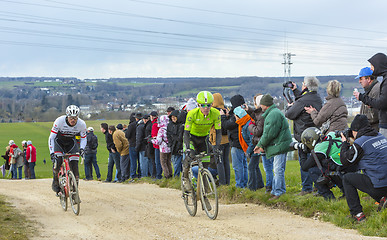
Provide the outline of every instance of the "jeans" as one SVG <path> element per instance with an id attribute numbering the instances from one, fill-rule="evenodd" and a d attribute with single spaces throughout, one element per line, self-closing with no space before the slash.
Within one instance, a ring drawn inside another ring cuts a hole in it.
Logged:
<path id="1" fill-rule="evenodd" d="M 265 154 L 264 154 L 260 156 L 262 156 L 262 160 L 263 166 L 266 176 L 266 187 L 268 188 L 272 188 L 273 178 L 274 177 L 273 172 L 273 163 L 274 159 L 273 157 L 268 159 Z"/>
<path id="2" fill-rule="evenodd" d="M 35 170 L 34 170 L 36 162 L 30 162 L 28 166 L 29 166 L 30 179 L 34 179 L 36 178 L 35 174 Z"/>
<path id="3" fill-rule="evenodd" d="M 180 174 L 182 170 L 182 160 L 183 156 L 181 155 L 172 155 L 172 160 L 174 172 L 174 177 L 180 176 Z"/>
<path id="4" fill-rule="evenodd" d="M 264 187 L 264 185 L 261 172 L 259 167 L 259 163 L 260 155 L 258 154 L 252 154 L 250 161 L 248 165 L 248 176 L 249 176 L 247 185 L 250 190 L 254 191 L 256 190 Z"/>
<path id="5" fill-rule="evenodd" d="M 156 173 L 156 179 L 161 179 L 162 177 L 162 169 L 160 161 L 160 150 L 156 148 L 155 149 L 155 157 Z"/>
<path id="6" fill-rule="evenodd" d="M 93 179 L 92 174 L 92 158 L 97 156 L 95 155 L 97 154 L 85 154 L 84 163 L 85 178 L 88 180 L 92 180 Z"/>
<path id="7" fill-rule="evenodd" d="M 285 193 L 286 191 L 285 177 L 286 159 L 287 153 L 282 153 L 284 154 L 279 154 L 274 156 L 273 166 L 274 174 L 272 188 L 271 194 L 278 196 L 279 196 Z"/>
<path id="8" fill-rule="evenodd" d="M 133 178 L 137 178 L 138 176 L 136 172 L 137 172 L 137 168 L 138 154 L 134 147 L 129 147 L 130 163 L 130 177 Z"/>
<path id="9" fill-rule="evenodd" d="M 24 162 L 24 171 L 25 179 L 29 179 L 30 177 L 29 162 L 26 160 L 22 161 Z"/>
<path id="10" fill-rule="evenodd" d="M 106 181 L 110 182 L 111 180 L 112 182 L 113 168 L 114 164 L 116 164 L 116 171 L 118 180 L 121 180 L 121 176 L 120 159 L 120 154 L 117 152 L 114 153 L 112 152 L 109 153 L 108 167 L 108 171 Z"/>
<path id="11" fill-rule="evenodd" d="M 247 162 L 245 154 L 243 150 L 232 146 L 231 150 L 232 162 L 233 168 L 235 172 L 236 187 L 245 188 L 247 185 L 248 177 Z"/>
<path id="12" fill-rule="evenodd" d="M 121 181 L 125 181 L 125 180 L 129 179 L 129 171 L 130 159 L 129 154 L 125 155 L 121 155 L 120 158 L 121 174 Z"/>
<path id="13" fill-rule="evenodd" d="M 362 208 L 357 189 L 368 194 L 376 201 L 379 202 L 382 197 L 387 195 L 387 187 L 378 188 L 374 188 L 374 186 L 371 180 L 367 175 L 359 173 L 355 173 L 351 172 L 352 173 L 346 173 L 343 177 L 343 184 L 344 190 L 346 197 L 347 202 L 351 215 L 355 215 L 362 212 Z"/>
<path id="14" fill-rule="evenodd" d="M 217 169 L 219 180 L 219 184 L 222 185 L 229 185 L 230 183 L 230 163 L 229 161 L 230 147 L 229 143 L 227 143 L 225 144 L 220 145 L 220 149 L 222 150 L 221 160 L 222 161 L 217 164 Z"/>
<path id="15" fill-rule="evenodd" d="M 313 189 L 313 181 L 308 172 L 309 171 L 303 171 L 300 166 L 301 179 L 302 185 L 302 191 L 311 192 Z M 301 167 L 301 162 L 305 162 L 309 157 L 311 155 L 306 153 L 300 149 L 298 151 L 300 165 Z"/>
<path id="16" fill-rule="evenodd" d="M 140 165 L 141 173 L 141 177 L 148 177 L 150 174 L 151 173 L 150 168 L 151 162 L 150 164 L 150 159 L 148 159 L 145 155 L 145 151 L 140 151 L 139 153 Z"/>
<path id="17" fill-rule="evenodd" d="M 12 178 L 15 179 L 22 179 L 22 166 L 20 167 L 15 167 L 17 166 L 16 164 L 12 164 Z M 19 174 L 19 178 L 17 177 Z"/>

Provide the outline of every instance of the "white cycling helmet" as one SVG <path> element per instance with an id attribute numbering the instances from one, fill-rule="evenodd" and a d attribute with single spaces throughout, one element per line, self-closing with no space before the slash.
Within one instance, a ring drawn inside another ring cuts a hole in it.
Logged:
<path id="1" fill-rule="evenodd" d="M 69 117 L 78 117 L 80 111 L 79 107 L 78 107 L 75 105 L 69 105 L 66 109 L 66 116 Z"/>

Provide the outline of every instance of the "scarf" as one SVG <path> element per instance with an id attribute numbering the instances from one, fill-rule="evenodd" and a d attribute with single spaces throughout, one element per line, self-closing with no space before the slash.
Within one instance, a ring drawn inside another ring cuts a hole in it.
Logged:
<path id="1" fill-rule="evenodd" d="M 242 128 L 250 119 L 251 121 L 251 117 L 247 114 L 242 118 L 236 121 L 236 122 L 239 126 L 238 127 L 238 136 L 240 144 L 245 153 L 248 147 L 248 146 L 244 139 L 242 135 Z"/>

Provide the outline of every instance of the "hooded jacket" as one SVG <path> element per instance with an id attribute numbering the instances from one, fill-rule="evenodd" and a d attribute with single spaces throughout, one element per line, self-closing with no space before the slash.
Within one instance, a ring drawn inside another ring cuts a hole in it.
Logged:
<path id="1" fill-rule="evenodd" d="M 383 79 L 380 85 L 379 98 L 372 98 L 363 93 L 359 94 L 359 100 L 363 102 L 366 105 L 379 110 L 379 127 L 383 128 L 387 128 L 387 80 L 386 82 L 387 76 L 387 56 L 382 53 L 377 53 L 372 57 L 368 60 L 374 67 L 373 76 L 383 76 Z"/>
<path id="2" fill-rule="evenodd" d="M 152 140 L 152 143 L 158 145 L 160 149 L 160 152 L 165 153 L 170 153 L 171 151 L 168 145 L 167 131 L 167 127 L 169 122 L 169 118 L 168 115 L 163 115 L 159 117 L 158 122 L 158 127 L 159 129 L 156 138 Z"/>
<path id="3" fill-rule="evenodd" d="M 179 121 L 179 118 L 176 123 L 172 121 L 171 117 L 174 116 L 178 118 L 180 114 L 178 110 L 174 110 L 169 116 L 170 121 L 169 122 L 167 127 L 167 131 L 168 145 L 170 147 L 172 155 L 180 155 L 182 154 L 178 152 L 183 149 L 183 140 L 184 124 Z"/>
<path id="4" fill-rule="evenodd" d="M 135 133 L 136 139 L 136 143 L 135 148 L 136 152 L 140 152 L 145 151 L 145 150 L 147 143 L 146 139 L 145 138 L 145 124 L 143 120 L 140 120 L 137 125 L 136 130 L 136 135 Z"/>
<path id="5" fill-rule="evenodd" d="M 129 125 L 125 133 L 125 137 L 128 139 L 130 147 L 135 147 L 136 143 L 136 133 L 137 123 L 134 117 L 132 117 L 131 116 Z"/>
<path id="6" fill-rule="evenodd" d="M 306 91 L 302 92 L 296 88 L 293 92 L 296 97 L 294 104 L 288 107 L 285 113 L 285 117 L 293 121 L 293 126 L 294 136 L 297 141 L 301 142 L 301 135 L 304 130 L 310 127 L 315 127 L 315 124 L 312 119 L 310 114 L 305 111 L 304 107 L 308 106 L 312 106 L 319 112 L 322 107 L 322 101 L 320 95 L 315 91 Z"/>
<path id="7" fill-rule="evenodd" d="M 224 101 L 221 94 L 219 93 L 215 93 L 213 94 L 214 100 L 213 105 L 211 106 L 221 111 L 225 110 Z M 227 135 L 227 131 L 223 125 L 225 124 L 223 124 L 227 119 L 226 115 L 221 115 L 222 129 L 221 127 L 222 133 L 222 135 L 221 144 L 225 144 L 229 143 L 228 137 Z M 216 144 L 216 131 L 214 127 L 212 127 L 210 131 L 209 140 L 211 143 L 211 144 L 215 146 Z"/>
<path id="8" fill-rule="evenodd" d="M 116 129 L 118 130 L 114 131 L 112 135 L 113 141 L 118 152 L 119 152 L 121 156 L 124 156 L 129 154 L 129 143 L 126 137 L 125 138 L 125 134 L 123 131 Z"/>

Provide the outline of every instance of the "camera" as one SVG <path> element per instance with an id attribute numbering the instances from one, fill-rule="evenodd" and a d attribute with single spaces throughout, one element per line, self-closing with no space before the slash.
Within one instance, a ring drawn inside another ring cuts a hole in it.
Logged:
<path id="1" fill-rule="evenodd" d="M 335 185 L 335 184 L 330 177 L 325 175 L 326 174 L 322 174 L 316 181 L 317 184 L 321 185 L 325 185 L 329 187 L 329 188 L 333 188 Z"/>
<path id="2" fill-rule="evenodd" d="M 286 88 L 293 88 L 293 82 L 292 81 L 288 81 L 284 83 L 283 82 L 283 87 Z"/>
<path id="3" fill-rule="evenodd" d="M 342 131 L 336 130 L 335 133 L 335 137 L 341 138 L 341 133 L 343 133 L 343 134 L 346 139 L 350 139 L 348 138 L 353 137 L 352 132 L 353 131 L 349 128 L 346 128 L 346 129 Z"/>

